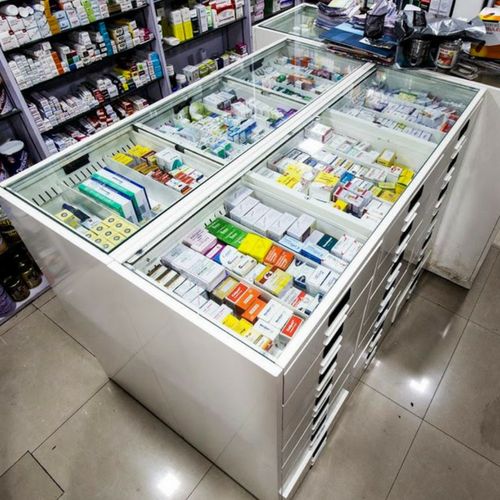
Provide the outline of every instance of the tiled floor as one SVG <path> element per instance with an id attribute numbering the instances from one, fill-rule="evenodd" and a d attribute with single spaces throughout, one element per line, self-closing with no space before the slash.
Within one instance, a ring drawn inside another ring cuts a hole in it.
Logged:
<path id="1" fill-rule="evenodd" d="M 390 332 L 348 403 L 321 456 L 295 496 L 299 500 L 380 500 L 462 500 L 499 500 L 500 492 L 500 259 L 497 249 L 491 251 L 472 289 L 468 292 L 428 273 Z M 50 291 L 0 328 L 0 499 L 26 500 L 75 499 L 150 499 L 235 500 L 253 498 L 106 377 L 96 360 L 68 334 L 74 326 Z"/>

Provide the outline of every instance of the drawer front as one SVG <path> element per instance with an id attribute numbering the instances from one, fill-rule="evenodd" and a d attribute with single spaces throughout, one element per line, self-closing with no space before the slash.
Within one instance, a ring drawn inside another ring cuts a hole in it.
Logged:
<path id="1" fill-rule="evenodd" d="M 325 445 L 329 432 L 337 420 L 344 405 L 349 395 L 347 390 L 342 388 L 327 410 L 326 417 L 321 423 L 321 427 L 317 428 L 315 432 L 309 437 L 310 441 L 309 443 L 298 456 L 293 458 L 294 462 L 290 466 L 286 474 L 282 474 L 282 487 L 279 493 L 283 499 L 291 499 L 310 467 L 314 465 Z M 345 385 L 348 386 L 348 380 L 345 380 Z M 315 439 L 310 440 L 313 434 Z"/>
<path id="2" fill-rule="evenodd" d="M 342 312 L 330 326 L 323 338 L 322 349 L 321 353 L 316 359 L 311 367 L 283 407 L 283 443 L 287 443 L 296 428 L 300 423 L 304 415 L 311 412 L 318 396 L 323 393 L 329 381 L 335 380 L 351 361 L 354 354 L 358 332 L 362 322 L 365 304 L 369 291 L 368 283 L 353 308 L 344 308 Z"/>
<path id="3" fill-rule="evenodd" d="M 304 349 L 298 355 L 286 371 L 284 376 L 283 403 L 287 401 L 295 390 L 317 356 L 324 349 L 325 338 L 332 334 L 332 329 L 341 324 L 347 317 L 347 313 L 352 310 L 363 314 L 366 304 L 367 296 L 363 293 L 369 284 L 370 286 L 379 252 L 375 251 L 367 261 L 362 269 L 349 288 L 343 292 L 338 301 L 318 328 L 312 335 Z M 350 331 L 346 326 L 346 333 Z"/>
<path id="4" fill-rule="evenodd" d="M 387 257 L 396 258 L 406 248 L 405 243 L 409 235 L 414 228 L 413 224 L 421 209 L 421 205 L 424 188 L 423 184 L 405 205 L 402 209 L 401 212 L 387 231 L 384 237 L 381 249 L 382 253 L 379 267 L 384 263 Z"/>

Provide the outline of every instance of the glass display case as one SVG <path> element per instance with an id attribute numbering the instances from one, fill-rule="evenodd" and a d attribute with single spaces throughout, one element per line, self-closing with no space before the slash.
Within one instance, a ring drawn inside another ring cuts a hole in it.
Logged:
<path id="1" fill-rule="evenodd" d="M 334 55 L 323 48 L 319 48 L 309 44 L 289 40 L 251 57 L 246 62 L 234 69 L 229 71 L 228 76 L 257 87 L 279 93 L 306 103 L 314 99 L 337 84 L 346 76 L 360 68 L 363 63 Z"/>
<path id="2" fill-rule="evenodd" d="M 225 163 L 232 161 L 254 144 L 284 123 L 304 106 L 303 104 L 279 95 L 249 85 L 227 77 L 222 77 L 213 80 L 202 87 L 198 87 L 191 92 L 170 100 L 164 106 L 157 109 L 146 118 L 141 120 L 144 130 L 148 130 L 183 147 Z"/>
<path id="3" fill-rule="evenodd" d="M 369 230 L 355 228 L 349 229 L 333 217 L 318 215 L 314 206 L 288 192 L 255 181 L 252 173 L 247 173 L 213 200 L 198 210 L 180 227 L 152 245 L 141 250 L 139 258 L 132 257 L 126 265 L 157 287 L 192 309 L 193 313 L 199 314 L 266 357 L 277 360 L 290 341 L 352 261 L 369 235 Z"/>
<path id="4" fill-rule="evenodd" d="M 127 125 L 95 143 L 89 143 L 58 161 L 53 162 L 42 169 L 37 169 L 9 185 L 7 189 L 37 208 L 108 254 L 162 213 L 199 186 L 219 169 L 220 165 L 208 159 L 198 157 L 188 151 L 181 153 L 175 150 L 171 143 L 137 129 L 134 125 Z"/>
<path id="5" fill-rule="evenodd" d="M 265 28 L 283 33 L 287 35 L 294 35 L 316 41 L 321 41 L 321 34 L 325 31 L 315 25 L 318 9 L 314 6 L 303 4 L 302 5 L 276 17 L 260 23 L 259 27 Z"/>
<path id="6" fill-rule="evenodd" d="M 416 138 L 423 143 L 439 144 L 454 125 L 477 94 L 478 90 L 457 84 L 436 79 L 412 72 L 380 68 L 377 68 L 333 107 L 333 114 L 339 117 L 349 115 L 364 123 L 372 123 L 387 129 L 396 134 L 404 134 Z"/>

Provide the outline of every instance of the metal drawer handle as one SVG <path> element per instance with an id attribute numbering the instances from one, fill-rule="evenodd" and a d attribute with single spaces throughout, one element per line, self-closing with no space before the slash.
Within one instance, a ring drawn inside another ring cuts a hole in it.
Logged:
<path id="1" fill-rule="evenodd" d="M 320 364 L 320 375 L 323 375 L 330 363 L 333 359 L 338 353 L 341 347 L 343 338 L 341 335 L 336 342 L 336 346 L 333 347 L 327 357 L 322 360 Z"/>
<path id="2" fill-rule="evenodd" d="M 333 391 L 333 385 L 332 387 L 328 389 L 328 390 L 318 403 L 314 406 L 313 411 L 313 417 L 315 417 L 319 414 L 319 410 L 321 410 L 325 402 L 331 395 Z"/>
<path id="3" fill-rule="evenodd" d="M 400 263 L 395 270 L 389 277 L 387 280 L 387 284 L 386 289 L 389 289 L 398 276 L 400 272 L 402 267 L 402 263 Z"/>
<path id="4" fill-rule="evenodd" d="M 405 224 L 402 228 L 401 231 L 403 234 L 410 226 L 417 216 L 417 212 L 415 210 L 410 217 L 406 217 L 405 220 Z M 419 203 L 416 204 L 419 205 Z"/>
<path id="5" fill-rule="evenodd" d="M 383 324 L 388 315 L 389 311 L 387 309 L 385 312 L 379 320 L 375 323 L 374 328 L 376 330 Z"/>
<path id="6" fill-rule="evenodd" d="M 381 338 L 383 333 L 383 329 L 382 328 L 376 337 L 376 338 L 371 341 L 369 345 L 369 349 L 370 351 L 375 348 L 376 344 L 377 345 Z"/>
<path id="7" fill-rule="evenodd" d="M 412 209 L 407 215 L 404 220 L 405 224 L 406 223 L 413 221 L 416 215 L 417 211 L 420 206 L 420 202 L 417 202 L 412 208 Z"/>
<path id="8" fill-rule="evenodd" d="M 314 434 L 317 429 L 324 424 L 324 422 L 322 418 L 318 418 L 318 419 L 315 424 L 314 423 L 311 429 L 311 434 Z M 331 405 L 329 402 L 325 407 L 322 413 L 327 413 Z"/>
<path id="9" fill-rule="evenodd" d="M 332 382 L 332 378 L 334 373 L 335 373 L 337 367 L 337 363 L 335 361 L 332 366 L 328 373 L 324 378 L 317 388 L 316 391 L 316 397 L 318 397 L 326 386 L 327 384 Z"/>
<path id="10" fill-rule="evenodd" d="M 375 355 L 378 349 L 378 346 L 376 346 L 374 350 L 370 353 L 366 360 L 365 365 L 366 368 L 368 366 Z"/>
<path id="11" fill-rule="evenodd" d="M 450 182 L 456 169 L 456 167 L 453 167 L 447 174 L 444 178 L 444 182 L 443 186 Z"/>
<path id="12" fill-rule="evenodd" d="M 395 254 L 398 257 L 402 254 L 408 245 L 410 237 L 410 235 L 408 235 L 404 240 L 397 248 Z"/>
<path id="13" fill-rule="evenodd" d="M 325 338 L 322 345 L 328 345 L 330 341 L 335 335 L 343 324 L 348 315 L 348 312 L 350 308 L 350 304 L 346 304 L 336 319 L 328 329 L 325 333 Z"/>
<path id="14" fill-rule="evenodd" d="M 468 136 L 464 135 L 457 143 L 454 148 L 454 149 L 457 153 L 460 152 L 463 147 L 467 141 L 468 140 Z"/>
<path id="15" fill-rule="evenodd" d="M 394 293 L 395 289 L 395 287 L 392 287 L 388 294 L 385 298 L 381 303 L 378 310 L 379 313 L 382 312 L 390 301 Z"/>

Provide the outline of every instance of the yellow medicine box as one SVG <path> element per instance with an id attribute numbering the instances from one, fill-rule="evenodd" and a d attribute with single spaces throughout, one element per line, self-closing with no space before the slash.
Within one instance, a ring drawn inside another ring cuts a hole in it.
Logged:
<path id="1" fill-rule="evenodd" d="M 263 261 L 273 244 L 272 240 L 258 235 L 253 233 L 248 233 L 244 238 L 238 248 L 239 251 L 254 258 L 259 262 L 263 262 Z"/>
<path id="2" fill-rule="evenodd" d="M 347 211 L 349 205 L 345 201 L 338 199 L 340 200 L 336 200 L 333 204 L 332 203 L 333 207 L 345 212 Z"/>
<path id="3" fill-rule="evenodd" d="M 316 182 L 323 184 L 327 186 L 336 186 L 340 179 L 336 176 L 332 174 L 325 172 L 320 172 L 313 181 Z"/>
<path id="4" fill-rule="evenodd" d="M 56 214 L 55 213 L 55 217 L 65 224 L 75 229 L 79 227 L 80 223 L 79 220 L 74 214 L 67 210 L 62 210 L 62 211 Z"/>

